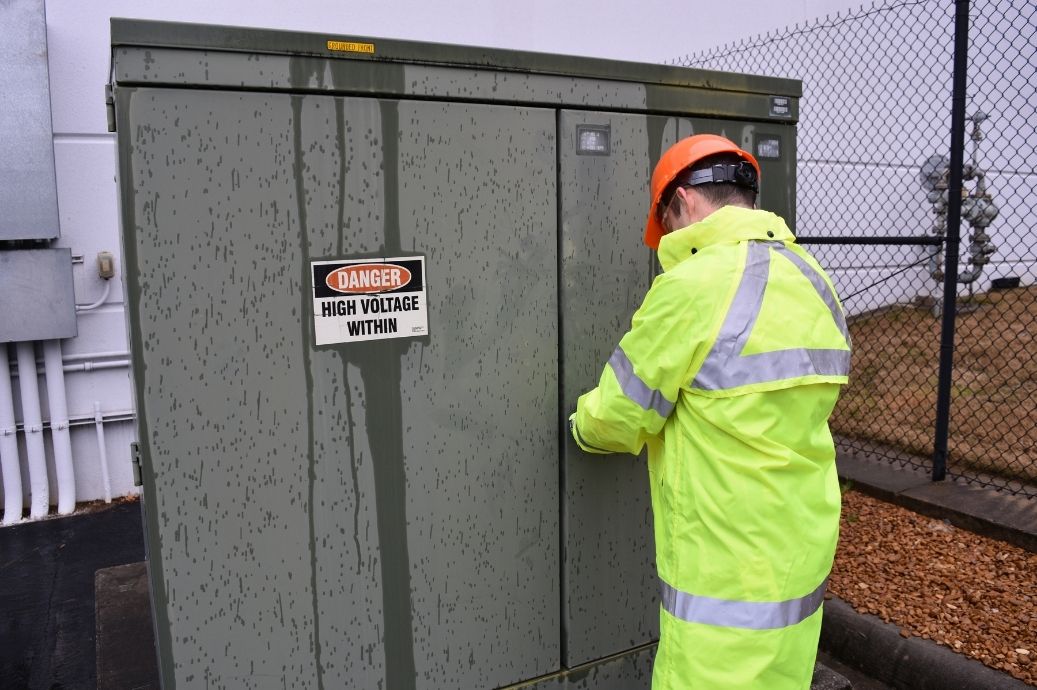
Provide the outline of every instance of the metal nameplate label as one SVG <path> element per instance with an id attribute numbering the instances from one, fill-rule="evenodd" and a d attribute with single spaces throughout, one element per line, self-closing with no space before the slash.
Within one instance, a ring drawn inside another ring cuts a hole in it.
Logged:
<path id="1" fill-rule="evenodd" d="M 366 43 L 342 41 L 328 40 L 326 44 L 328 50 L 335 52 L 346 52 L 371 54 L 375 54 L 375 44 L 371 43 Z"/>
<path id="2" fill-rule="evenodd" d="M 791 98 L 782 96 L 770 96 L 769 100 L 770 106 L 769 114 L 773 117 L 792 117 Z"/>
<path id="3" fill-rule="evenodd" d="M 611 125 L 576 125 L 576 155 L 596 155 L 607 156 L 611 154 Z"/>

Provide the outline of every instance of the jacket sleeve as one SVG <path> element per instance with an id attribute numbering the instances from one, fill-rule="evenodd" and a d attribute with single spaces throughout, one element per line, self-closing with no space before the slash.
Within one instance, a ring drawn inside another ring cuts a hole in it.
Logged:
<path id="1" fill-rule="evenodd" d="M 571 432 L 576 443 L 586 452 L 596 453 L 620 452 L 638 454 L 646 441 L 660 432 L 673 410 L 695 355 L 704 338 L 702 331 L 709 321 L 695 318 L 695 304 L 688 282 L 663 273 L 655 280 L 644 301 L 633 317 L 631 330 L 625 334 L 604 368 L 597 387 L 580 397 L 575 412 L 570 419 Z"/>

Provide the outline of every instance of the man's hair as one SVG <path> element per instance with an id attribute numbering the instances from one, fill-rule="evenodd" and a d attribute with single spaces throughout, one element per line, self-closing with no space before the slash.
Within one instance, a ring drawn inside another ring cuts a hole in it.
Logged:
<path id="1" fill-rule="evenodd" d="M 710 204 L 719 208 L 726 205 L 735 205 L 753 208 L 757 194 L 752 189 L 731 183 L 704 183 L 691 188 L 702 195 Z M 701 170 L 707 170 L 718 164 L 737 164 L 745 160 L 734 153 L 721 153 L 702 159 L 689 169 L 689 173 Z M 684 174 L 678 175 L 678 179 L 684 178 Z"/>

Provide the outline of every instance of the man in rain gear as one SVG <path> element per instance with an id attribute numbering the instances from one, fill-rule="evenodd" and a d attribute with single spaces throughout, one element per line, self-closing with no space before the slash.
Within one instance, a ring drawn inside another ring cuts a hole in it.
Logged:
<path id="1" fill-rule="evenodd" d="M 840 496 L 828 419 L 849 371 L 850 341 L 842 308 L 829 278 L 776 214 L 754 209 L 760 171 L 756 158 L 721 136 L 697 135 L 679 141 L 664 154 L 653 174 L 645 243 L 657 251 L 663 273 L 657 277 L 604 369 L 597 387 L 581 397 L 569 423 L 574 440 L 586 453 L 638 453 L 647 445 L 661 605 L 660 640 L 653 673 L 653 690 L 802 689 L 810 686 L 821 622 L 821 605 L 837 542 Z"/>

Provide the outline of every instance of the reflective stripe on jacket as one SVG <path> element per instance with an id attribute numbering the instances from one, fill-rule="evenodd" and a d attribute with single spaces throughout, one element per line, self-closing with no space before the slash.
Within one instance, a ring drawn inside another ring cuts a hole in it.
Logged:
<path id="1" fill-rule="evenodd" d="M 850 343 L 844 316 L 831 282 L 813 258 L 799 246 L 783 221 L 772 213 L 727 206 L 698 223 L 664 236 L 658 251 L 664 272 L 656 279 L 603 372 L 598 387 L 580 397 L 572 425 L 574 438 L 586 452 L 637 452 L 648 445 L 658 572 L 661 582 L 661 638 L 653 675 L 653 688 L 808 688 L 820 624 L 820 606 L 836 545 L 840 504 L 832 438 L 826 423 L 849 370 Z"/>

